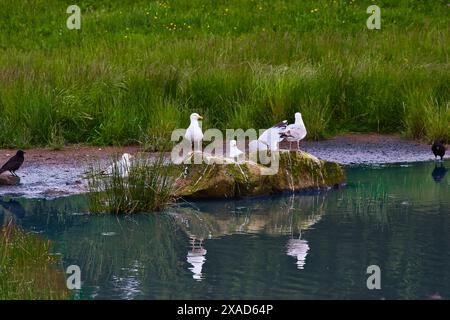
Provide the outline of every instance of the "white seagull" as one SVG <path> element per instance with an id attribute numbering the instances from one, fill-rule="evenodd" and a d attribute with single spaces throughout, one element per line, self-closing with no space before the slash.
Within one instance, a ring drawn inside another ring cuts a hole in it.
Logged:
<path id="1" fill-rule="evenodd" d="M 199 124 L 198 120 L 203 119 L 200 115 L 196 113 L 192 113 L 190 116 L 190 124 L 186 131 L 185 135 L 185 139 L 189 141 L 194 144 L 194 150 L 201 150 L 201 143 L 203 138 L 203 134 Z"/>
<path id="2" fill-rule="evenodd" d="M 284 133 L 287 127 L 287 120 L 283 120 L 283 121 L 264 131 L 258 139 L 258 141 L 257 148 L 260 144 L 261 143 L 267 146 L 267 148 L 271 151 L 277 151 L 278 149 L 279 142 L 281 142 L 283 138 L 282 136 Z M 265 150 L 263 149 L 259 149 L 259 147 L 258 150 Z"/>
<path id="3" fill-rule="evenodd" d="M 229 143 L 229 157 L 236 160 L 244 153 L 237 147 L 237 143 L 236 140 L 230 140 Z"/>
<path id="4" fill-rule="evenodd" d="M 122 176 L 123 178 L 128 177 L 130 166 L 131 168 L 131 160 L 133 157 L 128 153 L 124 153 L 121 157 L 121 159 L 117 161 L 106 169 L 106 174 L 111 175 L 116 172 Z"/>
<path id="5" fill-rule="evenodd" d="M 300 112 L 296 112 L 298 113 L 295 113 L 295 123 L 293 124 L 288 125 L 284 134 L 287 136 L 286 138 L 289 143 L 289 150 L 291 146 L 291 142 L 297 142 L 297 151 L 299 148 L 299 142 L 305 138 L 307 134 L 307 131 L 303 121 L 302 116 Z"/>

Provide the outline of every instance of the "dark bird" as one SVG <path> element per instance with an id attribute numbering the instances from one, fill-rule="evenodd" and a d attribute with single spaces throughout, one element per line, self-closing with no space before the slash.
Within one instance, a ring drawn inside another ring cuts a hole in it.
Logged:
<path id="1" fill-rule="evenodd" d="M 438 167 L 437 165 L 436 165 L 432 172 L 432 176 L 435 182 L 441 182 L 442 180 L 445 176 L 448 170 L 445 166 L 442 165 Z"/>
<path id="2" fill-rule="evenodd" d="M 433 144 L 431 150 L 432 148 L 432 151 L 435 156 L 435 159 L 438 155 L 441 159 L 442 160 L 443 158 L 446 150 L 442 140 L 440 141 L 435 140 Z"/>
<path id="3" fill-rule="evenodd" d="M 16 154 L 7 161 L 0 169 L 0 174 L 1 174 L 6 171 L 9 171 L 13 176 L 17 176 L 15 172 L 16 171 L 20 168 L 24 161 L 24 156 L 25 152 L 21 150 L 18 150 Z"/>

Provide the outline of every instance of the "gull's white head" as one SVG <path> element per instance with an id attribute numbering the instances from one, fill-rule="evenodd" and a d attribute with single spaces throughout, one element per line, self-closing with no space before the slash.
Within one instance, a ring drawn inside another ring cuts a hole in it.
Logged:
<path id="1" fill-rule="evenodd" d="M 299 125 L 304 126 L 304 124 L 301 113 L 300 112 L 296 112 L 295 115 L 295 124 Z"/>
<path id="2" fill-rule="evenodd" d="M 192 113 L 190 116 L 190 120 L 191 122 L 196 121 L 203 119 L 204 118 L 197 113 Z"/>
<path id="3" fill-rule="evenodd" d="M 230 146 L 230 148 L 232 148 L 237 146 L 237 144 L 236 140 L 230 140 L 229 144 Z"/>
<path id="4" fill-rule="evenodd" d="M 129 163 L 132 157 L 129 153 L 124 153 L 122 156 L 122 160 L 127 163 Z"/>

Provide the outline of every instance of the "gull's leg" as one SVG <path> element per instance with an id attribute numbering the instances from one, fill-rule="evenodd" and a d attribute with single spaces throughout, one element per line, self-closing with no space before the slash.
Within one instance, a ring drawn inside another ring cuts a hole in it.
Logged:
<path id="1" fill-rule="evenodd" d="M 299 140 L 297 140 L 297 150 L 299 150 L 299 144 L 300 144 Z"/>

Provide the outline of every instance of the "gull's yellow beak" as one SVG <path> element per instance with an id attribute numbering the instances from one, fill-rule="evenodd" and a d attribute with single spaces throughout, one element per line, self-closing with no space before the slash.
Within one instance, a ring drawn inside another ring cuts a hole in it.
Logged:
<path id="1" fill-rule="evenodd" d="M 198 119 L 203 120 L 203 117 L 199 115 L 198 118 Z"/>

